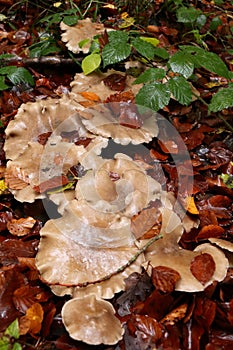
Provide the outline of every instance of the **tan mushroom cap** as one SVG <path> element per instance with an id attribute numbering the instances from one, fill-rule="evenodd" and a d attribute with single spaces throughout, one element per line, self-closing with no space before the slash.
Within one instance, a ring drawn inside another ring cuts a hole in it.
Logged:
<path id="1" fill-rule="evenodd" d="M 222 251 L 214 247 L 210 244 L 204 244 L 200 245 L 193 251 L 186 250 L 181 248 L 178 243 L 183 231 L 182 225 L 178 223 L 177 216 L 175 213 L 166 208 L 162 210 L 162 224 L 161 233 L 163 234 L 163 238 L 151 245 L 145 254 L 146 261 L 149 261 L 153 267 L 161 265 L 173 268 L 175 270 L 180 274 L 181 278 L 177 283 L 175 290 L 191 292 L 203 290 L 214 281 L 222 281 L 226 275 L 228 266 L 228 261 Z M 191 261 L 202 253 L 207 253 L 211 255 L 215 263 L 216 268 L 214 273 L 210 280 L 204 284 L 204 285 L 195 278 L 190 269 Z M 177 224 L 174 224 L 172 230 L 167 230 L 167 221 L 171 227 L 176 220 Z"/>
<path id="2" fill-rule="evenodd" d="M 85 45 L 81 48 L 80 49 L 79 43 L 83 40 L 88 39 L 92 39 L 95 35 L 104 33 L 104 25 L 100 23 L 93 23 L 90 18 L 85 18 L 87 19 L 79 20 L 77 24 L 73 26 L 69 26 L 67 25 L 63 22 L 60 23 L 60 28 L 65 32 L 61 34 L 62 40 L 62 41 L 66 43 L 67 48 L 74 53 L 77 53 L 81 51 L 85 53 L 88 53 L 90 46 L 90 42 Z"/>
<path id="3" fill-rule="evenodd" d="M 69 334 L 73 339 L 82 341 L 88 344 L 95 345 L 104 344 L 109 345 L 113 345 L 122 339 L 124 331 L 120 321 L 116 318 L 113 306 L 108 302 L 98 298 L 93 293 L 80 298 L 72 299 L 63 305 L 62 313 L 62 317 L 65 327 Z"/>
<path id="4" fill-rule="evenodd" d="M 5 132 L 6 134 L 6 139 L 4 147 L 7 159 L 15 160 L 23 153 L 28 146 L 29 141 L 37 143 L 37 139 L 39 135 L 49 132 L 53 132 L 57 129 L 60 131 L 67 131 L 68 123 L 64 124 L 64 121 L 68 119 L 71 125 L 73 130 L 79 130 L 80 136 L 84 136 L 89 135 L 80 120 L 77 114 L 77 108 L 67 96 L 60 99 L 55 99 L 49 98 L 45 100 L 39 100 L 35 102 L 30 102 L 21 105 L 14 119 L 8 125 Z"/>
<path id="5" fill-rule="evenodd" d="M 130 143 L 137 145 L 145 142 L 146 143 L 150 142 L 152 138 L 158 136 L 158 128 L 156 119 L 158 114 L 153 113 L 149 118 L 145 119 L 143 124 L 140 128 L 136 129 L 125 126 L 119 124 L 115 117 L 112 115 L 110 109 L 106 106 L 108 105 L 100 104 L 95 107 L 86 109 L 82 113 L 80 110 L 80 115 L 83 117 L 82 122 L 84 125 L 91 133 L 102 136 L 102 137 L 111 138 L 117 143 L 124 145 L 128 145 Z"/>
<path id="6" fill-rule="evenodd" d="M 123 245 L 124 239 L 121 241 L 119 237 L 114 238 L 117 242 L 116 247 L 106 248 L 106 243 L 109 239 L 105 230 L 102 234 L 102 238 L 98 236 L 95 231 L 99 233 L 100 227 L 91 226 L 85 225 L 85 231 L 80 233 L 83 229 L 77 223 L 72 211 L 77 209 L 76 205 L 78 201 L 74 200 L 67 206 L 63 217 L 55 220 L 49 220 L 41 230 L 41 239 L 39 247 L 39 251 L 36 258 L 37 266 L 42 276 L 48 283 L 65 285 L 75 285 L 95 282 L 102 279 L 108 275 L 116 272 L 121 266 L 126 264 L 138 251 L 138 248 L 133 245 Z M 119 289 L 118 283 L 120 282 L 120 289 L 125 287 L 122 281 L 126 276 L 126 272 L 121 277 L 120 281 L 118 279 L 114 279 L 111 292 L 112 296 Z M 129 273 L 139 270 L 144 256 L 138 258 L 128 271 Z M 83 236 L 87 238 L 91 245 L 83 245 L 79 243 L 78 236 Z M 80 210 L 84 220 L 84 214 L 88 215 L 86 207 L 79 206 L 78 210 Z M 104 245 L 97 247 L 93 243 L 102 239 L 104 241 Z M 94 237 L 92 241 L 88 236 L 88 234 Z M 109 240 L 112 243 L 114 237 Z M 108 282 L 105 287 L 109 288 Z M 106 224 L 101 221 L 101 225 Z M 86 233 L 86 228 L 90 230 Z M 122 236 L 126 235 L 123 231 Z M 70 207 L 73 209 L 69 212 Z"/>
<path id="7" fill-rule="evenodd" d="M 130 217 L 136 214 L 144 208 L 147 207 L 150 201 L 160 198 L 161 190 L 161 185 L 151 177 L 147 175 L 143 168 L 131 158 L 124 154 L 119 153 L 114 156 L 114 159 L 100 159 L 99 167 L 94 163 L 95 169 L 93 170 L 89 170 L 78 182 L 76 186 L 76 198 L 85 200 L 94 208 L 98 211 L 121 213 L 125 216 Z M 110 175 L 114 174 L 118 177 L 113 182 Z"/>

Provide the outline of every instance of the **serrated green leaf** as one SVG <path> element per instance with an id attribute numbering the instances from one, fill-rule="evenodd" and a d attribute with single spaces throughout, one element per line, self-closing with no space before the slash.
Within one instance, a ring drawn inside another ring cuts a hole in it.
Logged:
<path id="1" fill-rule="evenodd" d="M 170 65 L 173 72 L 178 73 L 185 77 L 187 79 L 193 74 L 194 68 L 194 63 L 192 57 L 187 53 L 181 50 L 182 51 L 177 51 L 169 60 L 168 62 Z"/>
<path id="2" fill-rule="evenodd" d="M 165 76 L 166 74 L 164 69 L 160 68 L 149 68 L 144 72 L 135 80 L 133 84 L 147 83 L 150 82 L 157 80 L 162 80 Z"/>
<path id="3" fill-rule="evenodd" d="M 218 90 L 213 96 L 209 105 L 209 111 L 216 112 L 217 112 L 230 107 L 233 107 L 233 84 L 232 84 L 227 88 L 223 88 Z"/>
<path id="4" fill-rule="evenodd" d="M 109 31 L 108 34 L 109 43 L 113 43 L 113 44 L 117 43 L 123 45 L 127 43 L 129 36 L 127 32 L 119 31 Z"/>
<path id="5" fill-rule="evenodd" d="M 141 36 L 140 39 L 144 41 L 149 43 L 155 47 L 159 44 L 159 40 L 156 38 L 149 37 L 145 37 Z"/>
<path id="6" fill-rule="evenodd" d="M 176 100 L 183 105 L 188 105 L 191 103 L 192 99 L 192 92 L 190 84 L 187 81 L 184 77 L 180 76 L 181 77 L 177 77 L 171 78 L 168 82 L 168 86 L 171 92 Z"/>
<path id="7" fill-rule="evenodd" d="M 153 59 L 155 55 L 154 52 L 154 46 L 151 44 L 139 38 L 135 38 L 131 43 L 136 50 L 143 56 L 149 59 Z"/>
<path id="8" fill-rule="evenodd" d="M 22 350 L 22 348 L 21 344 L 20 344 L 16 342 L 16 343 L 13 344 L 12 350 Z"/>
<path id="9" fill-rule="evenodd" d="M 82 67 L 82 69 L 85 75 L 87 75 L 95 71 L 100 66 L 101 62 L 101 58 L 100 54 L 96 53 L 92 53 L 84 58 L 81 65 Z"/>
<path id="10" fill-rule="evenodd" d="M 15 319 L 7 328 L 5 332 L 5 335 L 9 335 L 9 336 L 14 338 L 17 339 L 18 339 L 20 335 L 19 330 L 19 324 L 18 319 Z"/>
<path id="11" fill-rule="evenodd" d="M 177 21 L 181 23 L 194 23 L 197 19 L 198 17 L 201 13 L 201 11 L 196 9 L 197 8 L 192 7 L 188 7 L 182 6 L 176 12 L 177 17 Z"/>
<path id="12" fill-rule="evenodd" d="M 169 55 L 167 51 L 163 48 L 159 47 L 155 47 L 154 50 L 155 56 L 159 57 L 166 60 L 167 59 L 169 58 Z"/>
<path id="13" fill-rule="evenodd" d="M 191 56 L 194 63 L 196 67 L 202 67 L 209 71 L 214 73 L 220 76 L 222 76 L 228 79 L 232 79 L 232 72 L 229 71 L 226 65 L 217 54 L 207 51 L 206 50 L 199 47 L 189 46 L 190 45 L 186 45 L 181 47 L 182 52 Z"/>
<path id="14" fill-rule="evenodd" d="M 108 65 L 114 64 L 122 61 L 128 57 L 130 55 L 131 51 L 131 46 L 128 44 L 123 44 L 119 42 L 115 42 L 117 43 L 110 43 L 104 46 L 102 53 L 103 66 L 104 68 Z"/>
<path id="15" fill-rule="evenodd" d="M 5 77 L 4 76 L 0 76 L 0 91 L 2 91 L 7 89 L 11 86 L 9 86 L 6 84 L 5 83 Z"/>
<path id="16" fill-rule="evenodd" d="M 4 75 L 13 74 L 16 70 L 17 72 L 18 67 L 16 66 L 8 66 L 0 68 L 0 75 Z"/>
<path id="17" fill-rule="evenodd" d="M 159 83 L 150 83 L 152 84 L 147 84 L 142 87 L 136 96 L 136 103 L 143 106 L 147 107 L 155 111 L 157 111 L 167 105 L 168 105 L 170 98 L 170 92 L 165 84 Z"/>
<path id="18" fill-rule="evenodd" d="M 67 25 L 69 26 L 73 26 L 73 25 L 77 24 L 78 20 L 78 17 L 74 15 L 70 16 L 66 16 L 63 18 L 63 22 Z"/>
<path id="19" fill-rule="evenodd" d="M 13 84 L 26 83 L 30 84 L 32 87 L 34 84 L 34 80 L 31 74 L 28 70 L 23 67 L 17 67 L 17 70 L 16 70 L 12 73 L 7 74 L 7 77 Z"/>

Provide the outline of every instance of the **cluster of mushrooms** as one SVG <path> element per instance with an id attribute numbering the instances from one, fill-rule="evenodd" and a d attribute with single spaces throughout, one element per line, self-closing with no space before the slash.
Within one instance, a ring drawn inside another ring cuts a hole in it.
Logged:
<path id="1" fill-rule="evenodd" d="M 5 178 L 8 186 L 18 201 L 31 203 L 37 199 L 49 198 L 57 207 L 60 217 L 49 219 L 40 231 L 41 237 L 36 262 L 42 280 L 49 284 L 52 291 L 58 296 L 70 295 L 69 301 L 65 303 L 62 309 L 62 317 L 64 325 L 72 338 L 94 345 L 101 344 L 115 344 L 123 337 L 124 329 L 109 301 L 115 294 L 125 290 L 125 280 L 132 272 L 141 272 L 141 267 L 168 266 L 178 271 L 181 277 L 175 286 L 178 291 L 201 291 L 214 281 L 220 281 L 225 278 L 229 262 L 222 250 L 209 243 L 201 244 L 193 251 L 182 249 L 178 243 L 184 229 L 188 230 L 197 223 L 186 216 L 183 221 L 174 210 L 175 199 L 172 193 L 167 193 L 156 180 L 147 174 L 146 166 L 127 155 L 127 147 L 131 144 L 138 145 L 149 142 L 158 135 L 156 113 L 147 113 L 139 128 L 121 124 L 115 112 L 120 113 L 126 105 L 133 105 L 132 101 L 128 102 L 105 103 L 110 95 L 119 93 L 104 83 L 104 79 L 112 74 L 125 74 L 121 72 L 109 71 L 105 73 L 94 73 L 88 76 L 81 73 L 76 75 L 71 85 L 71 92 L 56 99 L 50 98 L 24 104 L 20 107 L 16 116 L 9 124 L 6 130 L 5 152 L 8 160 Z M 149 242 L 143 238 L 143 234 L 136 237 L 132 228 L 132 220 L 154 202 L 159 203 L 153 210 L 156 225 L 157 218 L 161 217 L 161 237 L 140 254 L 141 248 Z M 202 283 L 193 275 L 190 266 L 192 259 L 206 252 L 212 256 L 215 264 L 215 270 L 209 281 Z M 71 188 L 60 192 L 49 191 L 45 184 L 56 183 L 56 187 L 66 185 L 70 168 L 80 165 L 84 171 Z M 111 158 L 102 157 L 102 150 L 107 149 L 110 139 L 126 148 L 126 152 L 117 153 Z M 127 75 L 125 91 L 135 96 L 140 86 L 132 84 L 134 77 Z M 132 113 L 136 113 L 134 107 Z"/>

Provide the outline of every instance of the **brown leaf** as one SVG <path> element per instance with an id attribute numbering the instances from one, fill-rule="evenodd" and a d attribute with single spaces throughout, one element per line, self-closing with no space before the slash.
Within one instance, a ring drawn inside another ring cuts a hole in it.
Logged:
<path id="1" fill-rule="evenodd" d="M 197 240 L 201 240 L 211 238 L 218 238 L 222 236 L 225 230 L 221 227 L 217 225 L 214 225 L 210 224 L 210 225 L 203 226 L 199 232 L 196 238 Z"/>
<path id="2" fill-rule="evenodd" d="M 211 255 L 207 253 L 203 253 L 203 254 L 197 256 L 191 261 L 190 268 L 191 272 L 197 280 L 201 282 L 203 285 L 209 281 L 213 275 L 215 271 L 215 262 Z"/>
<path id="3" fill-rule="evenodd" d="M 48 180 L 43 182 L 39 185 L 38 186 L 34 186 L 33 189 L 34 191 L 39 193 L 43 193 L 47 191 L 55 188 L 58 187 L 68 184 L 69 182 L 68 178 L 66 176 L 62 175 L 63 176 L 56 176 Z"/>
<path id="4" fill-rule="evenodd" d="M 173 325 L 184 318 L 186 315 L 187 310 L 188 308 L 188 304 L 186 303 L 179 306 L 166 315 L 161 321 L 160 319 L 160 323 L 164 325 Z"/>
<path id="5" fill-rule="evenodd" d="M 28 218 L 12 219 L 12 220 L 7 222 L 7 228 L 9 232 L 13 235 L 18 236 L 24 236 L 28 234 L 35 224 L 36 222 L 36 220 L 31 217 L 26 217 Z"/>
<path id="6" fill-rule="evenodd" d="M 114 73 L 107 76 L 107 77 L 103 79 L 104 84 L 110 88 L 112 90 L 118 91 L 122 91 L 125 89 L 126 85 L 126 75 L 116 74 L 118 73 Z"/>
<path id="7" fill-rule="evenodd" d="M 38 134 L 37 141 L 38 142 L 42 145 L 45 145 L 47 142 L 49 137 L 51 136 L 52 132 L 45 132 L 47 133 L 43 133 L 39 135 Z"/>
<path id="8" fill-rule="evenodd" d="M 34 286 L 26 285 L 15 290 L 13 294 L 13 301 L 16 308 L 16 309 L 22 313 L 24 313 L 34 304 L 38 302 L 45 302 L 47 301 L 49 297 L 49 293 L 44 291 L 41 287 L 37 286 Z"/>
<path id="9" fill-rule="evenodd" d="M 29 180 L 29 178 L 27 174 L 21 169 L 20 168 L 11 166 L 11 168 L 7 168 L 5 174 L 5 180 L 6 184 L 10 189 L 15 190 L 19 190 L 24 188 L 28 186 Z"/>
<path id="10" fill-rule="evenodd" d="M 155 343 L 156 342 L 162 337 L 162 331 L 163 327 L 160 325 L 158 321 L 151 317 L 146 315 L 132 315 L 131 319 L 128 322 L 128 328 L 131 334 L 134 335 L 140 333 L 141 333 L 143 340 Z"/>
<path id="11" fill-rule="evenodd" d="M 131 219 L 131 229 L 133 234 L 135 235 L 136 239 L 145 239 L 150 238 L 154 236 L 158 233 L 159 233 L 161 226 L 161 213 L 155 208 L 148 208 L 142 211 L 136 216 Z"/>
<path id="12" fill-rule="evenodd" d="M 167 293 L 172 292 L 175 288 L 177 282 L 180 278 L 180 274 L 176 271 L 174 269 L 164 266 L 157 266 L 152 269 L 152 281 L 157 290 Z"/>

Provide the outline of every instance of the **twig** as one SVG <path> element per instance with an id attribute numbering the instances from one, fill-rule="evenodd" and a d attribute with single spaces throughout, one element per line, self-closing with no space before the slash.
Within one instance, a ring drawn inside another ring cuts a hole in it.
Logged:
<path id="1" fill-rule="evenodd" d="M 233 131 L 233 126 L 229 123 L 227 121 L 219 112 L 218 115 L 218 116 L 224 123 L 229 129 L 229 130 Z"/>
<path id="2" fill-rule="evenodd" d="M 141 254 L 145 252 L 147 248 L 155 242 L 163 237 L 162 234 L 159 234 L 154 237 L 147 242 L 141 249 L 139 249 L 137 253 L 131 257 L 131 258 L 127 263 L 123 265 L 115 271 L 97 280 L 93 281 L 89 281 L 81 283 L 73 283 L 69 284 L 56 282 L 52 283 L 44 282 L 52 286 L 61 286 L 70 288 L 75 287 L 86 287 L 89 285 L 91 285 L 103 282 L 109 279 L 113 276 L 118 274 L 122 272 L 133 263 L 134 263 Z"/>
<path id="3" fill-rule="evenodd" d="M 71 65 L 76 66 L 79 61 L 81 62 L 83 58 L 78 58 L 74 59 L 78 62 L 73 61 L 75 60 L 71 58 L 56 57 L 54 56 L 48 56 L 36 58 L 23 58 L 18 56 L 14 56 L 14 57 L 5 58 L 0 60 L 2 65 L 18 63 L 21 63 L 26 66 L 43 65 L 57 66 L 66 65 L 70 66 Z"/>

